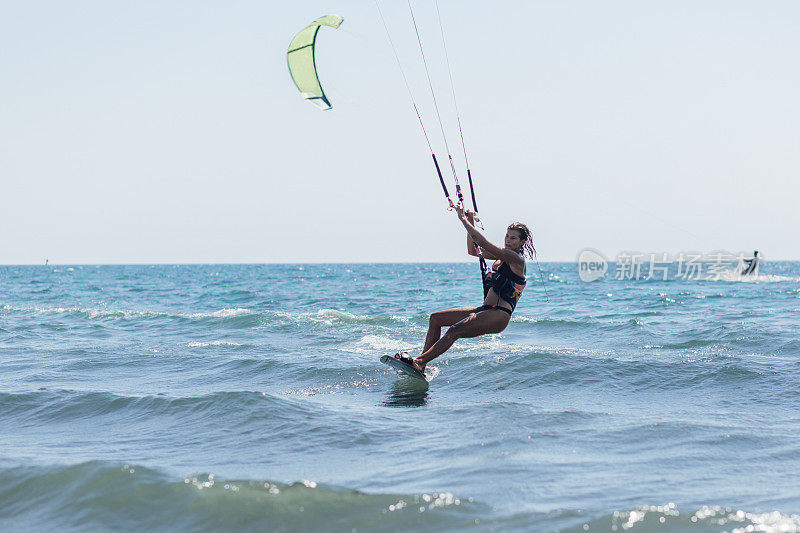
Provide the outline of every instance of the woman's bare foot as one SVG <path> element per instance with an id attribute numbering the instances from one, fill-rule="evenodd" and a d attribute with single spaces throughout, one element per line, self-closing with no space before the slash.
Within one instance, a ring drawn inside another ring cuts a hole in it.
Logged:
<path id="1" fill-rule="evenodd" d="M 398 352 L 394 357 L 400 361 L 411 366 L 417 370 L 424 374 L 425 365 L 419 362 L 418 358 L 413 358 L 409 356 L 407 352 Z"/>

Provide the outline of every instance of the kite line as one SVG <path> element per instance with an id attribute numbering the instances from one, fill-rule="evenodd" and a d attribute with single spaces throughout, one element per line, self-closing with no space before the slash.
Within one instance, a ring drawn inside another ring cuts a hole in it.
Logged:
<path id="1" fill-rule="evenodd" d="M 408 7 L 418 44 L 429 88 L 456 189 L 457 198 L 459 206 L 464 206 L 464 198 L 453 158 L 448 143 L 444 125 L 432 80 L 419 29 L 411 2 L 407 0 Z M 451 209 L 455 206 L 446 185 L 437 159 L 425 127 L 415 99 L 384 16 L 380 6 L 379 0 L 374 1 L 413 107 L 432 157 L 439 181 Z M 483 228 L 482 224 L 478 216 L 478 209 L 473 181 L 471 173 L 456 94 L 454 81 L 446 43 L 445 33 L 438 1 L 434 0 L 448 73 L 453 101 L 462 148 L 472 203 L 476 222 Z M 481 249 L 473 239 L 473 244 L 479 260 L 482 284 L 485 298 L 491 286 L 491 279 L 487 276 L 488 268 Z M 535 258 L 543 287 L 544 285 L 541 268 L 536 257 Z M 545 296 L 549 300 L 545 286 Z M 536 252 L 534 247 L 534 256 Z"/>

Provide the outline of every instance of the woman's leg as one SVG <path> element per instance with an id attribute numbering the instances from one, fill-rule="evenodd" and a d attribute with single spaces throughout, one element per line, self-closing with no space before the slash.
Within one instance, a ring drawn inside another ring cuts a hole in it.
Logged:
<path id="1" fill-rule="evenodd" d="M 499 333 L 505 329 L 510 320 L 510 314 L 494 309 L 490 309 L 476 313 L 469 313 L 467 317 L 454 324 L 444 335 L 418 357 L 414 359 L 423 371 L 428 363 L 449 349 L 458 338 L 470 338 L 485 334 Z"/>
<path id="2" fill-rule="evenodd" d="M 477 310 L 477 307 L 464 307 L 460 308 L 454 308 L 446 310 L 434 312 L 430 317 L 429 322 L 429 326 L 424 345 L 423 352 L 427 351 L 440 339 L 441 333 L 441 328 L 447 326 L 451 326 L 466 318 Z"/>

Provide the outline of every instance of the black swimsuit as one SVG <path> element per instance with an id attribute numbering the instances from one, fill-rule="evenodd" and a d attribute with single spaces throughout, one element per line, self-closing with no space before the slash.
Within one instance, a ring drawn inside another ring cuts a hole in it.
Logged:
<path id="1" fill-rule="evenodd" d="M 511 309 L 494 305 L 484 305 L 478 308 L 478 311 L 493 309 L 497 309 L 506 312 L 511 315 L 517 304 L 526 283 L 526 277 L 515 274 L 507 263 L 501 262 L 498 268 L 487 273 L 483 283 L 486 287 L 490 286 L 501 299 L 507 302 L 511 305 Z"/>
<path id="2" fill-rule="evenodd" d="M 479 307 L 478 307 L 475 312 L 479 312 L 487 310 L 492 310 L 492 309 L 501 311 L 507 313 L 508 313 L 510 317 L 512 315 L 512 311 L 507 308 L 496 305 L 483 305 Z"/>

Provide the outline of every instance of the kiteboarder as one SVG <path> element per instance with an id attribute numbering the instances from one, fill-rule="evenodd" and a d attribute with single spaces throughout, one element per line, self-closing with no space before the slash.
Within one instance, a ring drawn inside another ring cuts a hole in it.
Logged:
<path id="1" fill-rule="evenodd" d="M 516 222 L 507 227 L 503 248 L 491 243 L 474 225 L 474 213 L 458 205 L 454 205 L 455 212 L 467 231 L 468 255 L 479 256 L 479 246 L 484 258 L 496 260 L 483 281 L 489 288 L 483 303 L 480 307 L 463 307 L 434 312 L 431 316 L 423 350 L 420 356 L 412 358 L 405 352 L 396 353 L 395 358 L 423 372 L 427 364 L 450 348 L 457 339 L 500 333 L 506 328 L 526 283 L 526 257 L 533 258 L 535 251 L 530 230 L 522 223 Z M 441 329 L 448 326 L 447 332 L 441 337 Z"/>
<path id="2" fill-rule="evenodd" d="M 749 275 L 758 275 L 758 267 L 760 260 L 758 256 L 758 252 L 757 250 L 753 252 L 753 257 L 750 259 L 745 259 L 743 262 L 747 264 L 741 273 L 742 276 Z"/>

